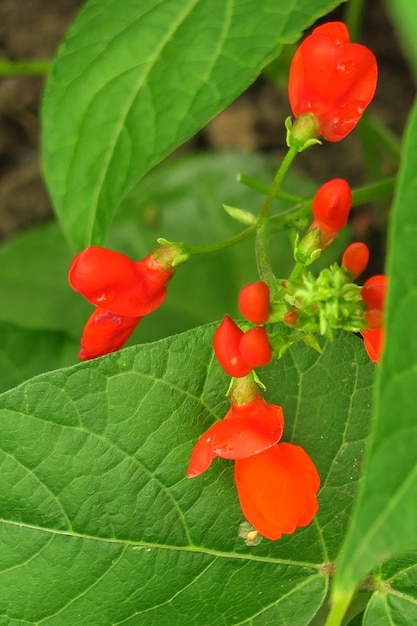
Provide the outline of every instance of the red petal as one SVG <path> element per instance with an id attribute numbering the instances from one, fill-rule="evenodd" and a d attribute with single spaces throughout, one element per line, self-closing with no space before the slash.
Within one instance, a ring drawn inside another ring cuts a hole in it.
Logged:
<path id="1" fill-rule="evenodd" d="M 361 290 L 361 296 L 369 311 L 373 309 L 383 311 L 387 287 L 387 279 L 386 275 L 380 274 L 371 277 L 365 282 Z"/>
<path id="2" fill-rule="evenodd" d="M 148 261 L 149 256 L 141 262 L 136 263 L 123 254 L 101 247 L 91 246 L 76 256 L 69 269 L 69 282 L 72 288 L 83 295 L 90 303 L 114 314 L 129 317 L 141 317 L 153 311 L 162 303 L 166 296 L 166 285 L 168 273 L 159 266 L 159 283 L 155 276 L 156 272 L 153 264 Z"/>
<path id="3" fill-rule="evenodd" d="M 191 455 L 187 477 L 192 478 L 203 472 L 208 468 L 215 456 L 219 456 L 226 459 L 241 459 L 261 452 L 276 444 L 281 439 L 283 428 L 283 423 L 276 419 L 273 428 L 253 418 L 242 418 L 238 419 L 225 419 L 215 424 L 205 432 L 195 445 Z"/>
<path id="4" fill-rule="evenodd" d="M 220 325 L 215 332 L 213 342 L 215 354 L 217 359 L 224 370 L 227 374 L 233 377 L 243 377 L 250 373 L 252 367 L 245 362 L 240 354 L 239 347 L 243 332 L 227 314 L 223 319 Z"/>
<path id="5" fill-rule="evenodd" d="M 318 504 L 316 495 L 320 485 L 320 479 L 312 460 L 301 447 L 286 443 L 281 443 L 257 455 L 235 461 L 235 480 L 242 511 L 249 522 L 264 536 L 273 540 L 280 538 L 283 533 L 292 534 L 297 527 L 309 525 L 318 509 Z"/>
<path id="6" fill-rule="evenodd" d="M 81 349 L 77 357 L 82 360 L 86 360 L 102 356 L 115 351 L 121 348 L 133 332 L 142 317 L 134 317 L 136 318 L 118 316 L 97 307 L 86 323 L 81 341 Z"/>
<path id="7" fill-rule="evenodd" d="M 379 363 L 381 359 L 383 350 L 384 342 L 384 328 L 383 327 L 379 328 L 360 331 L 364 339 L 364 345 L 367 353 L 371 361 Z"/>
<path id="8" fill-rule="evenodd" d="M 242 337 L 239 346 L 239 351 L 244 361 L 251 366 L 251 369 L 267 365 L 272 360 L 272 353 L 267 333 L 264 327 L 255 327 L 245 332 Z"/>

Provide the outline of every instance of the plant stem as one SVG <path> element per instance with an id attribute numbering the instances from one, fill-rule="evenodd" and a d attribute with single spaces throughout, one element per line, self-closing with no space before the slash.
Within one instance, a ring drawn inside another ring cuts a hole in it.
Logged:
<path id="1" fill-rule="evenodd" d="M 277 172 L 271 185 L 266 198 L 262 206 L 259 214 L 259 218 L 262 219 L 266 217 L 269 211 L 270 206 L 277 193 L 279 192 L 282 181 L 289 168 L 295 157 L 298 153 L 296 148 L 290 147 L 287 152 Z"/>
<path id="2" fill-rule="evenodd" d="M 266 195 L 268 194 L 270 187 L 260 182 L 253 179 L 245 174 L 239 173 L 237 176 L 237 181 L 254 190 L 262 193 Z M 278 191 L 275 195 L 275 197 L 292 203 L 297 203 L 302 202 L 306 198 L 290 194 L 282 191 Z"/>
<path id="3" fill-rule="evenodd" d="M 211 244 L 204 245 L 198 246 L 193 246 L 187 247 L 187 252 L 189 252 L 191 256 L 195 256 L 215 252 L 231 247 L 250 236 L 256 230 L 257 226 L 256 224 L 249 227 L 237 234 L 233 236 L 222 241 Z"/>
<path id="4" fill-rule="evenodd" d="M 44 60 L 14 61 L 0 60 L 0 75 L 15 76 L 27 75 L 31 76 L 38 75 L 46 75 L 49 71 L 51 62 Z"/>
<path id="5" fill-rule="evenodd" d="M 350 35 L 351 41 L 357 41 L 359 38 L 362 24 L 364 5 L 364 0 L 350 0 L 345 7 L 345 11 L 344 20 L 348 28 Z"/>
<path id="6" fill-rule="evenodd" d="M 343 619 L 350 604 L 355 590 L 352 590 L 344 595 L 337 598 L 333 601 L 331 607 L 330 611 L 328 615 L 324 626 L 342 626 Z"/>
<path id="7" fill-rule="evenodd" d="M 268 285 L 270 292 L 270 299 L 273 301 L 277 293 L 276 279 L 271 266 L 269 256 L 270 234 L 270 226 L 268 220 L 264 220 L 261 226 L 257 229 L 255 244 L 255 248 L 257 267 L 260 279 L 264 281 Z"/>

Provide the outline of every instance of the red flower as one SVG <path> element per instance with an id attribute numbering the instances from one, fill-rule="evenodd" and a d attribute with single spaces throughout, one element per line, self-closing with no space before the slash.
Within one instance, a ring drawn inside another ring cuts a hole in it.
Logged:
<path id="1" fill-rule="evenodd" d="M 349 32 L 345 24 L 338 22 L 331 22 L 318 27 L 301 44 L 297 50 L 291 63 L 289 79 L 289 100 L 294 115 L 297 119 L 306 114 L 313 115 L 319 129 L 318 135 L 331 142 L 340 141 L 355 127 L 374 95 L 377 81 L 377 65 L 375 57 L 369 49 L 362 45 L 350 42 Z"/>
<path id="2" fill-rule="evenodd" d="M 257 324 L 263 324 L 268 321 L 269 313 L 269 308 L 270 294 L 268 285 L 262 281 L 257 281 L 244 286 L 240 292 L 238 302 L 240 310 L 246 319 Z"/>
<path id="3" fill-rule="evenodd" d="M 263 327 L 254 328 L 244 333 L 227 314 L 215 332 L 213 342 L 215 354 L 220 364 L 226 373 L 233 377 L 243 377 L 250 373 L 254 368 L 268 364 L 271 360 L 272 354 L 266 331 Z"/>
<path id="4" fill-rule="evenodd" d="M 383 311 L 387 287 L 387 277 L 382 274 L 371 276 L 364 284 L 361 290 L 361 297 L 369 311 L 374 310 Z"/>
<path id="5" fill-rule="evenodd" d="M 69 271 L 69 283 L 74 290 L 80 293 L 92 304 L 107 310 L 116 315 L 135 317 L 147 315 L 160 306 L 166 297 L 166 286 L 173 274 L 162 268 L 151 255 L 136 263 L 123 254 L 101 247 L 91 246 L 80 253 L 74 258 Z"/>
<path id="6" fill-rule="evenodd" d="M 248 401 L 241 404 L 232 401 L 231 408 L 222 421 L 216 423 L 205 432 L 195 445 L 191 455 L 187 476 L 189 478 L 195 477 L 205 471 L 216 456 L 228 459 L 241 459 L 268 449 L 279 441 L 282 436 L 284 421 L 282 408 L 265 402 L 260 394 Z"/>
<path id="7" fill-rule="evenodd" d="M 369 258 L 369 248 L 365 243 L 359 242 L 353 242 L 345 250 L 342 257 L 342 266 L 351 276 L 353 280 L 355 278 L 364 271 L 368 264 Z"/>
<path id="8" fill-rule="evenodd" d="M 331 179 L 320 187 L 316 193 L 313 202 L 312 208 L 314 219 L 310 229 L 319 228 L 326 244 L 335 237 L 340 230 L 347 224 L 348 218 L 352 203 L 352 194 L 350 186 L 344 179 Z"/>
<path id="9" fill-rule="evenodd" d="M 99 357 L 118 350 L 123 346 L 135 329 L 142 317 L 133 317 L 119 316 L 98 307 L 90 317 L 85 325 L 81 341 L 81 349 L 77 355 L 80 360 L 87 360 Z"/>
<path id="10" fill-rule="evenodd" d="M 361 296 L 368 310 L 365 315 L 366 320 L 369 328 L 361 331 L 364 341 L 365 348 L 371 361 L 379 363 L 381 359 L 384 345 L 383 313 L 387 287 L 387 277 L 381 274 L 379 275 L 374 275 L 365 282 L 361 290 Z"/>
<path id="11" fill-rule="evenodd" d="M 280 443 L 258 454 L 237 460 L 235 464 L 235 480 L 241 507 L 246 518 L 261 535 L 273 540 L 279 539 L 282 534 L 291 534 L 299 527 L 309 525 L 318 510 L 317 494 L 320 484 L 320 479 L 314 464 L 306 452 L 299 446 L 287 443 Z"/>
<path id="12" fill-rule="evenodd" d="M 373 329 L 366 329 L 361 331 L 364 341 L 364 346 L 369 357 L 372 362 L 379 363 L 381 359 L 384 345 L 384 327 Z"/>
<path id="13" fill-rule="evenodd" d="M 81 349 L 77 357 L 83 360 L 95 358 L 120 349 L 132 333 L 143 316 L 152 312 L 162 304 L 167 294 L 167 283 L 172 277 L 180 263 L 187 259 L 181 247 L 174 244 L 156 250 L 139 262 L 135 262 L 123 254 L 100 247 L 92 246 L 79 253 L 73 260 L 69 270 L 69 283 L 74 290 L 80 293 L 97 308 L 87 321 L 81 341 Z"/>

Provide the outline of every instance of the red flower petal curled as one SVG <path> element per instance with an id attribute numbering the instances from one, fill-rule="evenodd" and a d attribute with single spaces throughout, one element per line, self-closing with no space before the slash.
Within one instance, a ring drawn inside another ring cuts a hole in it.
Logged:
<path id="1" fill-rule="evenodd" d="M 77 356 L 81 360 L 86 360 L 99 357 L 117 350 L 121 348 L 133 332 L 142 317 L 128 317 L 118 316 L 98 307 L 89 318 L 84 328 L 83 335 L 81 339 L 81 349 Z"/>
<path id="2" fill-rule="evenodd" d="M 287 443 L 280 443 L 261 453 L 235 462 L 235 480 L 241 507 L 246 518 L 262 535 L 273 540 L 279 539 L 282 534 L 291 534 L 299 527 L 309 525 L 318 510 L 317 494 L 320 484 L 319 475 L 310 457 L 300 446 Z"/>

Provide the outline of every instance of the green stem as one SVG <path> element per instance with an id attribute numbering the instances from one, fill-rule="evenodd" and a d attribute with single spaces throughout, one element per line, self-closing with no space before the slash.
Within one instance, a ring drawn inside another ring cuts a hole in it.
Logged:
<path id="1" fill-rule="evenodd" d="M 255 250 L 257 266 L 260 279 L 264 281 L 268 286 L 270 290 L 270 296 L 271 300 L 274 300 L 277 294 L 277 290 L 276 279 L 271 266 L 270 261 L 269 249 L 270 241 L 270 229 L 269 220 L 264 220 L 262 224 L 257 231 L 255 243 Z"/>
<path id="2" fill-rule="evenodd" d="M 37 75 L 44 75 L 48 74 L 51 65 L 50 61 L 42 60 L 16 61 L 10 61 L 0 60 L 0 75 L 6 76 Z"/>
<path id="3" fill-rule="evenodd" d="M 353 590 L 346 594 L 335 599 L 332 603 L 331 608 L 325 623 L 324 626 L 342 626 L 343 619 L 350 604 L 355 590 Z"/>
<path id="4" fill-rule="evenodd" d="M 253 225 L 235 235 L 222 241 L 211 244 L 204 245 L 198 246 L 193 246 L 187 247 L 187 251 L 191 256 L 195 256 L 215 252 L 231 247 L 247 238 L 255 231 L 257 227 L 256 225 Z"/>
<path id="5" fill-rule="evenodd" d="M 305 268 L 306 267 L 302 264 L 298 262 L 297 261 L 289 277 L 288 278 L 288 282 L 295 281 L 296 281 L 303 272 Z"/>
<path id="6" fill-rule="evenodd" d="M 290 166 L 298 152 L 295 147 L 290 147 L 285 156 L 277 172 L 271 185 L 266 198 L 262 206 L 259 214 L 259 218 L 262 219 L 266 217 L 269 211 L 270 206 L 277 193 L 279 192 L 282 181 Z"/>
<path id="7" fill-rule="evenodd" d="M 241 183 L 249 188 L 267 195 L 269 191 L 270 187 L 244 174 L 240 173 L 237 176 L 237 181 Z M 275 197 L 292 203 L 297 203 L 302 202 L 306 198 L 290 194 L 282 191 L 278 191 L 275 195 Z"/>
<path id="8" fill-rule="evenodd" d="M 350 0 L 345 7 L 344 20 L 348 28 L 350 35 L 351 41 L 356 41 L 359 39 L 363 18 L 364 4 L 364 0 Z"/>

